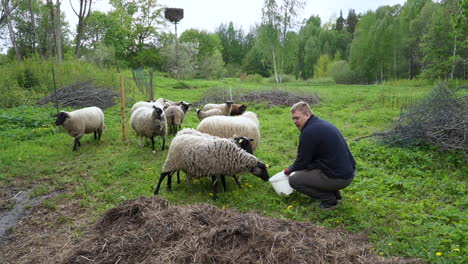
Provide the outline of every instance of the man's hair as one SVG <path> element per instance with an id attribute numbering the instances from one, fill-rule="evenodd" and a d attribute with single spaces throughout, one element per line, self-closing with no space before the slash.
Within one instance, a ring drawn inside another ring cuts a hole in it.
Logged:
<path id="1" fill-rule="evenodd" d="M 312 115 L 312 112 L 309 106 L 306 102 L 302 101 L 299 102 L 295 104 L 291 107 L 291 113 L 298 111 L 302 112 L 303 114 L 307 114 Z"/>

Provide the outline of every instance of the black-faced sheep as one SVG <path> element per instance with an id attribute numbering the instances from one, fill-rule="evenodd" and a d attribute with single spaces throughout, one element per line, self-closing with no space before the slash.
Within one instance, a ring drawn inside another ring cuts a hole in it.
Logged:
<path id="1" fill-rule="evenodd" d="M 152 108 L 142 107 L 138 108 L 132 113 L 130 121 L 132 127 L 140 138 L 140 145 L 143 137 L 151 138 L 153 152 L 155 152 L 154 143 L 154 136 L 161 136 L 162 140 L 162 150 L 164 150 L 165 144 L 165 138 L 167 134 L 167 123 L 165 114 L 161 107 L 153 106 Z"/>
<path id="2" fill-rule="evenodd" d="M 198 131 L 212 135 L 224 138 L 232 138 L 236 136 L 244 136 L 253 139 L 252 146 L 253 151 L 255 151 L 259 143 L 260 139 L 260 133 L 259 122 L 257 117 L 255 113 L 251 112 L 246 112 L 240 116 L 213 116 L 203 119 L 199 124 L 197 128 Z"/>
<path id="3" fill-rule="evenodd" d="M 246 111 L 247 108 L 248 107 L 242 104 L 232 104 L 230 115 L 233 116 L 241 115 L 242 114 Z"/>
<path id="4" fill-rule="evenodd" d="M 221 110 L 222 114 L 226 116 L 230 115 L 231 110 L 233 102 L 231 101 L 226 101 L 225 103 L 221 104 L 207 104 L 201 109 L 204 111 L 210 110 L 213 109 L 217 109 Z"/>
<path id="5" fill-rule="evenodd" d="M 57 126 L 62 125 L 69 135 L 75 138 L 74 142 L 73 151 L 77 151 L 77 146 L 81 146 L 80 140 L 84 134 L 94 133 L 94 139 L 100 140 L 104 127 L 104 114 L 100 108 L 96 107 L 89 107 L 81 109 L 70 112 L 65 112 L 63 111 L 58 114 L 55 123 Z"/>
<path id="6" fill-rule="evenodd" d="M 185 115 L 189 108 L 190 104 L 184 101 L 182 101 L 174 105 L 172 105 L 168 107 L 164 110 L 166 115 L 167 123 L 170 134 L 175 134 L 180 129 L 185 117 Z"/>
<path id="7" fill-rule="evenodd" d="M 170 177 L 177 171 L 181 170 L 185 172 L 189 178 L 211 177 L 214 187 L 214 198 L 217 199 L 218 187 L 218 177 L 225 175 L 235 175 L 246 172 L 250 172 L 265 181 L 267 181 L 269 177 L 266 166 L 254 156 L 241 149 L 230 140 L 222 138 L 216 138 L 186 134 L 178 135 L 173 139 L 169 149 L 168 155 L 163 167 L 163 171 L 160 176 L 158 183 L 153 194 L 158 194 L 163 179 L 168 175 L 168 190 L 171 186 Z"/>

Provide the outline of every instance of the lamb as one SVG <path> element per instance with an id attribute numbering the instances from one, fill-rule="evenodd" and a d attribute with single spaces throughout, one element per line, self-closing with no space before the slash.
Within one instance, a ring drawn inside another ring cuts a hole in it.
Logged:
<path id="1" fill-rule="evenodd" d="M 219 109 L 213 109 L 205 111 L 199 110 L 201 109 L 196 109 L 197 117 L 200 119 L 198 120 L 203 120 L 205 118 L 210 116 L 223 115 L 222 111 Z"/>
<path id="2" fill-rule="evenodd" d="M 164 107 L 164 99 L 162 98 L 157 99 L 159 100 L 153 101 L 153 100 L 149 102 L 141 101 L 138 102 L 133 105 L 131 109 L 131 113 L 132 113 L 137 109 L 140 107 L 145 107 L 152 108 L 152 106 L 156 106 L 162 108 Z"/>
<path id="3" fill-rule="evenodd" d="M 260 139 L 260 135 L 259 122 L 257 117 L 255 113 L 251 112 L 246 112 L 240 116 L 213 116 L 203 119 L 199 124 L 197 128 L 198 131 L 212 135 L 224 138 L 231 138 L 235 136 L 244 136 L 253 139 L 252 146 L 252 150 L 255 151 L 259 143 Z"/>
<path id="4" fill-rule="evenodd" d="M 140 107 L 133 112 L 131 116 L 130 121 L 132 127 L 140 138 L 140 145 L 143 137 L 151 138 L 153 154 L 155 152 L 154 143 L 154 136 L 161 136 L 163 141 L 162 146 L 162 150 L 164 150 L 165 144 L 165 137 L 167 134 L 167 123 L 165 114 L 161 107 L 153 106 L 152 108 Z"/>
<path id="5" fill-rule="evenodd" d="M 248 107 L 242 104 L 232 104 L 230 115 L 233 116 L 241 115 L 242 114 L 246 111 L 247 108 Z"/>
<path id="6" fill-rule="evenodd" d="M 184 101 L 182 101 L 176 105 L 172 105 L 166 108 L 165 111 L 167 122 L 168 127 L 171 134 L 175 134 L 180 128 L 184 120 L 186 112 L 188 111 L 190 104 Z"/>
<path id="7" fill-rule="evenodd" d="M 89 107 L 81 109 L 70 112 L 65 112 L 63 111 L 56 115 L 57 118 L 55 122 L 56 126 L 62 125 L 69 135 L 75 138 L 74 142 L 73 151 L 77 151 L 77 146 L 81 146 L 80 140 L 85 134 L 94 133 L 94 139 L 100 140 L 104 127 L 104 113 L 100 108 L 96 107 Z"/>
<path id="8" fill-rule="evenodd" d="M 221 104 L 207 104 L 201 109 L 204 110 L 204 111 L 212 109 L 217 109 L 221 110 L 222 114 L 226 116 L 227 116 L 230 114 L 233 102 L 231 101 L 226 101 L 225 103 Z"/>
<path id="9" fill-rule="evenodd" d="M 165 177 L 169 175 L 167 183 L 168 189 L 171 189 L 171 177 L 177 171 L 182 170 L 191 178 L 211 177 L 214 187 L 214 199 L 217 199 L 218 187 L 218 177 L 225 175 L 234 175 L 248 171 L 265 181 L 269 180 L 269 177 L 266 166 L 254 156 L 241 149 L 228 139 L 186 134 L 179 134 L 172 140 L 166 160 L 163 167 L 163 171 L 156 186 L 154 193 L 155 195 L 159 193 L 160 186 Z"/>

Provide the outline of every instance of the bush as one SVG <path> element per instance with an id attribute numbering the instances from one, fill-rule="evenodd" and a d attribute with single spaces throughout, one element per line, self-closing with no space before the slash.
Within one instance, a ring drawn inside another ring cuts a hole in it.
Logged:
<path id="1" fill-rule="evenodd" d="M 353 83 L 353 74 L 350 68 L 350 66 L 348 62 L 343 60 L 338 60 L 340 61 L 333 62 L 330 66 L 330 72 L 332 77 L 338 85 L 339 84 L 348 84 Z"/>
<path id="2" fill-rule="evenodd" d="M 258 83 L 262 83 L 263 79 L 262 75 L 256 73 L 254 74 L 249 74 L 247 78 L 248 81 Z"/>

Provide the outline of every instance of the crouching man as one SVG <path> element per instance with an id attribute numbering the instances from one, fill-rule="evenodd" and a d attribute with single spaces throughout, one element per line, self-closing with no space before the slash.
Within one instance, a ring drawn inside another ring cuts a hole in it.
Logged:
<path id="1" fill-rule="evenodd" d="M 291 187 L 297 191 L 305 194 L 312 198 L 320 201 L 318 207 L 324 210 L 331 210 L 337 208 L 342 199 L 339 189 L 340 190 L 350 185 L 354 178 L 356 165 L 355 161 L 344 138 L 340 132 L 334 125 L 327 121 L 314 116 L 309 106 L 306 102 L 298 102 L 291 107 L 292 120 L 297 128 L 301 131 L 299 142 L 297 158 L 293 164 L 285 169 L 285 174 L 289 176 L 289 183 Z"/>

